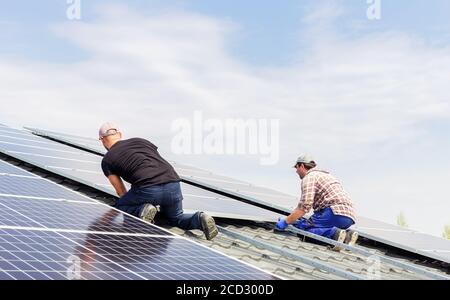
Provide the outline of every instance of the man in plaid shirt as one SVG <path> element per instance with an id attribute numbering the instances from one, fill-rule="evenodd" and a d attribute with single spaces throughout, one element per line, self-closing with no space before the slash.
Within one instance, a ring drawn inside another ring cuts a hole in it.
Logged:
<path id="1" fill-rule="evenodd" d="M 331 175 L 328 172 L 318 169 L 314 160 L 309 155 L 304 155 L 299 157 L 294 167 L 302 180 L 302 196 L 297 208 L 287 218 L 279 220 L 276 226 L 276 230 L 284 230 L 291 224 L 300 229 L 322 236 L 352 245 L 356 243 L 358 236 L 356 232 L 347 229 L 354 225 L 356 221 L 355 213 L 351 199 L 340 183 Z M 309 219 L 303 218 L 312 208 L 315 212 Z"/>

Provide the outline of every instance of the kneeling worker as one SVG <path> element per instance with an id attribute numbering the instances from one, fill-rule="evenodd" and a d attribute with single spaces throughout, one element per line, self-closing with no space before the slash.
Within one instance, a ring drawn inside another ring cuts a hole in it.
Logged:
<path id="1" fill-rule="evenodd" d="M 184 214 L 182 206 L 183 195 L 180 186 L 180 178 L 172 166 L 160 156 L 155 145 L 145 139 L 135 138 L 122 141 L 122 134 L 116 124 L 109 122 L 102 125 L 99 131 L 99 138 L 108 151 L 104 157 L 101 164 L 103 172 L 115 189 L 120 198 L 116 205 L 118 209 L 150 222 L 152 222 L 157 212 L 156 206 L 160 206 L 160 211 L 167 219 L 171 225 L 187 230 L 196 229 L 202 230 L 209 241 L 218 234 L 218 230 L 212 217 L 202 212 L 197 212 L 193 214 Z M 127 191 L 122 179 L 131 184 L 131 189 Z"/>
<path id="2" fill-rule="evenodd" d="M 300 229 L 341 242 L 344 242 L 350 245 L 354 245 L 358 238 L 358 233 L 351 230 L 347 232 L 346 230 L 355 224 L 356 219 L 353 205 L 349 196 L 340 183 L 331 175 L 328 172 L 318 169 L 313 159 L 307 155 L 299 157 L 294 167 L 302 180 L 301 190 L 302 190 L 301 200 L 298 206 L 287 218 L 279 220 L 276 226 L 276 230 L 284 230 L 291 224 Z M 308 219 L 302 217 L 312 209 L 314 209 L 314 214 Z"/>

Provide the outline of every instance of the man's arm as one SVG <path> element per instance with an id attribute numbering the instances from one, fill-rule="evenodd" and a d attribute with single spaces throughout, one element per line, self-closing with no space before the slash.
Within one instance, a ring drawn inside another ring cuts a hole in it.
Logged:
<path id="1" fill-rule="evenodd" d="M 289 225 L 293 223 L 302 217 L 308 212 L 310 211 L 313 206 L 314 202 L 316 187 L 316 181 L 314 176 L 308 176 L 303 179 L 302 184 L 302 195 L 299 203 L 297 207 L 286 220 Z"/>
<path id="2" fill-rule="evenodd" d="M 122 180 L 119 176 L 115 175 L 109 175 L 108 178 L 110 182 L 116 191 L 116 192 L 120 198 L 121 197 L 127 192 L 127 190 Z"/>
<path id="3" fill-rule="evenodd" d="M 284 230 L 291 224 L 295 223 L 299 219 L 303 217 L 307 212 L 309 212 L 312 207 L 314 202 L 315 192 L 315 181 L 314 177 L 308 176 L 303 179 L 302 184 L 302 195 L 298 206 L 287 218 L 278 220 L 276 227 L 279 230 Z"/>
<path id="4" fill-rule="evenodd" d="M 288 224 L 292 224 L 298 220 L 299 219 L 303 217 L 306 213 L 303 209 L 297 208 L 286 218 L 287 225 Z"/>

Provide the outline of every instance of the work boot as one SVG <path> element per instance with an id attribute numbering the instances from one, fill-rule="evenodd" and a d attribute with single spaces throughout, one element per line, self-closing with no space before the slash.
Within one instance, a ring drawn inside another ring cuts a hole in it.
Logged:
<path id="1" fill-rule="evenodd" d="M 202 212 L 200 215 L 201 226 L 207 240 L 211 240 L 218 235 L 218 230 L 214 220 L 212 217 Z"/>
<path id="2" fill-rule="evenodd" d="M 334 240 L 338 242 L 343 243 L 345 241 L 346 235 L 346 231 L 341 229 L 337 229 L 335 235 L 334 233 L 333 240 Z M 342 247 L 338 246 L 334 246 L 332 249 L 335 251 L 341 251 L 342 249 Z"/>
<path id="3" fill-rule="evenodd" d="M 152 223 L 158 211 L 156 207 L 151 204 L 145 204 L 141 211 L 140 215 L 140 219 L 141 218 L 145 221 Z"/>
<path id="4" fill-rule="evenodd" d="M 352 230 L 348 230 L 346 234 L 346 237 L 344 243 L 348 244 L 350 246 L 355 246 L 355 245 L 357 241 L 359 236 L 358 232 Z"/>
<path id="5" fill-rule="evenodd" d="M 337 229 L 335 235 L 334 233 L 333 240 L 334 240 L 338 242 L 343 243 L 345 241 L 346 237 L 346 231 L 341 229 Z"/>

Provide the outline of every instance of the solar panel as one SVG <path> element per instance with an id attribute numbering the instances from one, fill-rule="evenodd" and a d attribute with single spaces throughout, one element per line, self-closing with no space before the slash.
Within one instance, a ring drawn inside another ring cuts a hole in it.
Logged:
<path id="1" fill-rule="evenodd" d="M 3 211 L 0 214 L 6 216 L 12 216 L 13 219 L 26 218 L 35 222 L 46 228 L 75 230 L 98 231 L 126 233 L 133 233 L 159 235 L 167 235 L 167 232 L 153 226 L 149 226 L 135 218 L 122 214 L 118 211 L 107 206 L 92 203 L 68 201 L 61 201 L 12 197 L 0 197 L 0 207 Z"/>
<path id="2" fill-rule="evenodd" d="M 40 280 L 55 279 L 181 279 L 203 280 L 218 279 L 224 280 L 277 279 L 277 277 L 234 259 L 178 236 L 88 198 L 44 179 L 37 180 L 35 175 L 21 176 L 8 174 L 9 178 L 15 180 L 14 185 L 21 186 L 24 178 L 35 180 L 35 188 L 41 193 L 40 198 L 24 197 L 19 189 L 14 196 L 0 196 L 0 280 L 11 279 L 36 279 Z M 49 184 L 54 186 L 53 190 L 59 189 L 57 194 L 68 200 L 52 199 L 47 190 Z M 13 172 L 14 167 L 0 161 L 5 170 L 9 166 Z M 86 201 L 69 200 L 81 197 L 85 197 Z"/>
<path id="3" fill-rule="evenodd" d="M 6 163 L 2 161 L 0 161 L 0 174 L 22 175 L 25 176 L 33 176 L 33 175 L 19 168 Z"/>
<path id="4" fill-rule="evenodd" d="M 277 278 L 247 265 L 184 239 L 169 237 L 160 237 L 144 236 L 140 237 L 87 233 L 7 229 L 0 229 L 0 279 L 124 279 L 179 280 L 264 280 Z"/>
<path id="5" fill-rule="evenodd" d="M 36 134 L 41 136 L 50 138 L 76 146 L 95 152 L 102 155 L 106 152 L 105 148 L 100 145 L 99 139 L 84 137 L 73 135 L 51 131 L 38 129 L 37 128 L 23 127 L 26 129 Z"/>
<path id="6" fill-rule="evenodd" d="M 59 145 L 52 144 L 52 142 L 34 135 L 31 135 L 24 131 L 20 131 L 16 129 L 11 129 L 7 127 L 2 127 L 0 130 L 0 137 L 4 143 L 8 143 L 13 145 L 19 142 L 19 145 L 25 146 L 29 145 L 39 149 L 40 148 L 45 150 L 48 146 L 53 146 L 53 148 L 57 150 L 60 149 L 65 149 L 63 145 L 59 144 Z"/>
<path id="7" fill-rule="evenodd" d="M 35 222 L 32 220 L 28 218 L 26 218 L 22 216 L 18 213 L 14 212 L 9 209 L 3 207 L 5 206 L 1 205 L 0 206 L 0 227 L 2 226 L 13 227 L 40 227 L 39 223 Z"/>
<path id="8" fill-rule="evenodd" d="M 47 198 L 54 199 L 64 199 L 67 195 L 67 193 L 49 182 L 39 177 L 5 174 L 0 174 L 0 196 L 12 196 L 19 195 L 24 196 L 28 198 L 40 198 L 41 195 L 44 190 Z M 86 202 L 91 202 L 90 200 L 85 198 L 80 195 L 75 194 L 71 200 L 76 200 Z"/>
<path id="9" fill-rule="evenodd" d="M 22 145 L 26 145 L 25 146 L 29 145 L 37 147 L 35 148 L 42 147 L 44 150 L 46 146 L 51 145 L 53 145 L 51 143 L 45 140 L 39 140 L 39 138 L 35 136 L 28 136 L 18 135 L 14 133 L 13 134 L 9 134 L 4 130 L 0 130 L 0 138 L 1 136 L 3 142 L 13 144 L 19 141 L 21 146 Z M 63 147 L 59 145 L 54 145 L 56 149 L 57 148 L 63 149 L 65 147 Z"/>
<path id="10" fill-rule="evenodd" d="M 8 149 L 12 149 L 8 152 L 12 154 L 17 154 L 29 160 L 35 160 L 46 166 L 53 167 L 72 169 L 92 171 L 96 170 L 96 174 L 101 168 L 100 161 L 96 158 L 94 158 L 98 161 L 90 161 L 85 158 L 81 158 L 70 154 L 62 155 L 51 150 L 47 150 L 46 155 L 41 155 L 34 153 L 34 149 L 25 149 L 26 152 L 20 151 L 16 151 L 17 147 L 18 146 L 10 147 L 8 145 Z M 3 145 L 0 141 L 0 147 Z"/>
<path id="11" fill-rule="evenodd" d="M 6 154 L 39 167 L 115 196 L 117 194 L 101 170 L 101 157 L 97 155 L 93 154 L 33 135 L 30 133 L 23 131 L 22 132 L 12 129 L 12 131 L 17 137 L 12 144 L 9 137 L 5 138 L 0 135 L 0 151 Z M 274 221 L 278 219 L 279 215 L 270 211 L 251 205 L 192 186 L 182 184 L 182 188 L 184 195 L 183 206 L 187 212 L 198 211 L 203 211 L 215 217 L 232 218 L 259 221 Z M 31 138 L 26 135 L 33 137 L 37 143 L 36 144 L 30 143 Z M 26 140 L 22 145 L 21 139 Z M 46 143 L 43 147 L 42 140 Z M 8 136 L 13 135 L 5 133 Z"/>
<path id="12" fill-rule="evenodd" d="M 87 261 L 89 252 L 83 253 L 83 245 L 78 244 L 59 233 L 55 232 L 4 229 L 0 229 L 0 280 L 54 280 L 77 279 L 142 279 L 136 274 L 134 274 L 102 257 L 98 257 L 92 262 Z"/>
<path id="13" fill-rule="evenodd" d="M 218 194 L 197 188 L 188 184 L 182 184 L 183 195 L 187 204 L 184 206 L 188 209 L 201 210 L 205 205 L 206 202 L 208 211 L 215 216 L 232 218 L 244 220 L 265 221 L 273 221 L 278 219 L 281 215 L 272 212 L 252 205 L 240 202 L 231 198 L 219 195 Z"/>
<path id="14" fill-rule="evenodd" d="M 193 167 L 172 162 L 176 170 L 185 181 L 200 186 L 235 197 L 259 204 L 289 213 L 298 202 L 298 198 L 276 191 L 262 187 L 255 186 L 245 182 L 222 176 L 217 175 L 210 172 Z M 358 225 L 354 227 L 359 231 L 361 235 L 373 240 L 397 247 L 411 252 L 416 253 L 439 260 L 450 263 L 450 241 L 429 235 L 423 234 L 397 226 L 363 217 L 358 217 Z M 85 139 L 84 144 L 90 146 L 84 146 L 79 143 L 80 138 L 72 138 L 66 135 L 58 133 L 54 133 L 38 129 L 31 129 L 35 134 L 46 136 L 83 148 L 94 151 L 94 140 Z M 96 152 L 103 153 L 106 151 L 98 146 Z M 416 240 L 426 240 L 428 244 L 424 245 Z"/>
<path id="15" fill-rule="evenodd" d="M 405 228 L 384 223 L 365 218 L 359 218 L 359 222 L 355 229 L 362 233 L 366 237 L 373 240 L 418 254 L 445 262 L 450 264 L 450 242 L 449 240 L 433 236 Z"/>
<path id="16" fill-rule="evenodd" d="M 7 142 L 4 137 L 0 137 L 0 146 L 3 148 L 8 149 L 9 152 L 14 153 L 23 154 L 27 154 L 31 156 L 41 157 L 42 161 L 46 158 L 56 160 L 54 159 L 67 160 L 73 163 L 78 162 L 85 164 L 91 162 L 91 163 L 98 162 L 98 160 L 88 160 L 94 156 L 85 154 L 78 150 L 72 151 L 66 147 L 62 147 L 56 143 L 51 147 L 43 147 L 39 145 L 34 146 L 25 144 L 30 142 L 24 142 L 23 144 L 18 140 L 13 143 Z"/>
<path id="17" fill-rule="evenodd" d="M 358 224 L 354 227 L 360 230 L 364 230 L 374 228 L 378 228 L 379 230 L 388 231 L 409 232 L 411 233 L 414 232 L 413 230 L 395 225 L 386 223 L 371 219 L 359 216 L 358 219 Z"/>

